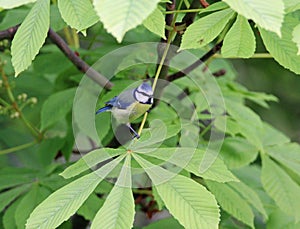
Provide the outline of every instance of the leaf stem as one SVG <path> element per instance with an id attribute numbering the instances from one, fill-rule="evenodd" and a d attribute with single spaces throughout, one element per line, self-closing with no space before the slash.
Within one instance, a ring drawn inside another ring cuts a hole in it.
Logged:
<path id="1" fill-rule="evenodd" d="M 4 71 L 3 65 L 2 63 L 0 67 L 1 69 L 1 75 L 3 80 L 4 86 L 5 87 L 9 98 L 12 103 L 12 106 L 16 112 L 18 112 L 20 118 L 26 126 L 32 133 L 34 137 L 36 137 L 37 140 L 40 141 L 42 137 L 42 132 L 41 134 L 37 128 L 36 128 L 26 119 L 18 105 L 13 94 L 7 77 Z"/>
<path id="2" fill-rule="evenodd" d="M 162 13 L 167 14 L 182 13 L 189 13 L 200 12 L 204 10 L 205 9 L 187 9 L 185 10 L 180 10 L 166 11 Z"/>
<path id="3" fill-rule="evenodd" d="M 256 54 L 252 54 L 254 55 L 249 58 L 272 58 L 274 57 L 270 55 L 272 54 L 266 53 L 254 53 Z M 214 54 L 214 58 L 218 58 L 231 59 L 243 59 L 240 57 L 224 57 L 220 54 Z"/>
<path id="4" fill-rule="evenodd" d="M 74 45 L 75 48 L 78 49 L 80 48 L 79 38 L 78 34 L 75 29 L 72 29 L 72 34 Z"/>
<path id="5" fill-rule="evenodd" d="M 1 104 L 7 107 L 10 107 L 11 105 L 3 99 L 0 97 L 0 103 L 3 103 Z"/>
<path id="6" fill-rule="evenodd" d="M 36 144 L 36 141 L 31 141 L 33 142 L 26 143 L 21 145 L 6 149 L 2 150 L 0 150 L 0 155 L 2 155 L 12 153 L 17 151 L 20 150 L 28 148 Z"/>

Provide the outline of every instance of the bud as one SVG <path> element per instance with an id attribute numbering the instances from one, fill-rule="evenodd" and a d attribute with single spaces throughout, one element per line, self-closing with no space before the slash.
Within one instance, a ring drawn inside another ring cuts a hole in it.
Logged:
<path id="1" fill-rule="evenodd" d="M 36 97 L 32 97 L 31 99 L 30 97 L 30 102 L 33 104 L 37 104 L 38 101 Z"/>

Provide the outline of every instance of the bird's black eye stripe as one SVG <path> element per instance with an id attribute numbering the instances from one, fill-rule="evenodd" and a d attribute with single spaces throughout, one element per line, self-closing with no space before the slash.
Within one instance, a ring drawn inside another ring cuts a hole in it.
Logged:
<path id="1" fill-rule="evenodd" d="M 138 90 L 135 91 L 145 96 L 150 97 L 154 97 L 150 95 L 145 93 Z"/>

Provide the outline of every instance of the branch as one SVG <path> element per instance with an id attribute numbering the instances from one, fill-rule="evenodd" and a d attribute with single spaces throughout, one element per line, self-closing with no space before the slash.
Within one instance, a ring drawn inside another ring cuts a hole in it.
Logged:
<path id="1" fill-rule="evenodd" d="M 221 42 L 217 44 L 209 51 L 205 54 L 199 59 L 189 66 L 182 70 L 178 72 L 173 74 L 166 77 L 166 80 L 171 81 L 173 81 L 182 77 L 186 75 L 199 66 L 204 62 L 207 60 L 220 50 L 222 46 L 223 42 L 222 40 Z"/>
<path id="2" fill-rule="evenodd" d="M 113 85 L 109 80 L 94 69 L 85 62 L 72 51 L 64 40 L 55 32 L 50 28 L 48 32 L 48 36 L 58 47 L 67 57 L 80 71 L 84 73 L 98 84 L 103 87 L 107 89 L 111 89 Z M 7 39 L 8 39 L 12 40 L 19 26 L 18 25 L 3 31 L 0 31 L 0 40 Z"/>
<path id="3" fill-rule="evenodd" d="M 87 76 L 103 87 L 107 89 L 111 89 L 113 85 L 107 78 L 103 76 L 85 62 L 72 51 L 64 40 L 55 32 L 50 28 L 48 34 L 48 36 L 59 48 L 71 61 L 81 72 L 86 73 Z"/>
<path id="4" fill-rule="evenodd" d="M 203 8 L 207 8 L 210 4 L 206 2 L 208 1 L 205 0 L 199 0 L 201 5 L 202 5 Z"/>

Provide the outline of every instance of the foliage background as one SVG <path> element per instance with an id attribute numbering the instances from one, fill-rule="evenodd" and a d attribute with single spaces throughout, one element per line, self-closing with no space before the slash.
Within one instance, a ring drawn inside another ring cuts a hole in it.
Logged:
<path id="1" fill-rule="evenodd" d="M 36 228 L 37 219 L 47 218 L 48 209 L 69 198 L 71 207 L 61 209 L 61 218 L 50 221 L 48 227 L 54 227 L 66 220 L 59 228 L 82 228 L 93 221 L 94 228 L 102 224 L 94 216 L 103 205 L 100 218 L 113 217 L 105 226 L 121 219 L 111 211 L 115 209 L 113 200 L 122 200 L 122 194 L 127 195 L 123 204 L 130 207 L 128 211 L 118 209 L 121 216 L 126 218 L 115 228 L 131 228 L 134 212 L 142 224 L 156 221 L 155 217 L 165 216 L 168 209 L 173 216 L 150 224 L 144 228 L 164 228 L 173 224 L 172 228 L 192 228 L 191 219 L 198 219 L 203 215 L 213 218 L 210 228 L 216 228 L 217 223 L 222 228 L 295 228 L 299 227 L 299 215 L 296 211 L 300 200 L 299 193 L 299 145 L 288 143 L 288 139 L 281 133 L 268 128 L 265 137 L 277 147 L 266 154 L 262 149 L 256 150 L 250 132 L 236 133 L 231 129 L 222 152 L 225 165 L 218 161 L 222 165 L 210 176 L 200 174 L 192 168 L 199 162 L 195 159 L 183 173 L 170 183 L 176 187 L 177 192 L 191 201 L 182 201 L 178 195 L 170 199 L 167 193 L 171 192 L 166 185 L 150 189 L 133 189 L 134 205 L 131 191 L 119 188 L 112 192 L 113 185 L 107 182 L 100 183 L 95 189 L 86 201 L 88 193 L 83 193 L 83 198 L 72 198 L 67 195 L 80 187 L 86 187 L 87 178 L 80 180 L 78 170 L 93 180 L 93 175 L 80 166 L 80 161 L 72 165 L 71 161 L 79 158 L 77 150 L 73 147 L 74 141 L 71 125 L 71 112 L 74 90 L 83 75 L 48 37 L 42 47 L 42 43 L 49 26 L 66 40 L 72 51 L 90 65 L 110 51 L 123 46 L 139 42 L 158 41 L 164 37 L 164 25 L 161 20 L 157 24 L 144 21 L 147 11 L 134 11 L 131 15 L 140 14 L 140 21 L 130 21 L 133 29 L 127 28 L 123 31 L 113 30 L 103 10 L 99 23 L 97 14 L 86 14 L 94 7 L 86 1 L 77 5 L 76 11 L 86 20 L 76 21 L 72 12 L 66 10 L 62 17 L 60 10 L 69 8 L 65 5 L 73 1 L 51 1 L 50 8 L 50 21 L 44 16 L 48 13 L 42 11 L 42 16 L 33 23 L 38 29 L 37 42 L 33 42 L 33 49 L 27 52 L 24 48 L 28 43 L 22 44 L 26 37 L 21 35 L 34 33 L 34 26 L 28 31 L 23 28 L 13 43 L 10 39 L 1 40 L 1 70 L 2 82 L 0 90 L 1 105 L 0 132 L 0 189 L 1 228 L 25 228 L 25 223 L 29 222 L 26 228 Z M 234 79 L 251 90 L 274 94 L 280 101 L 274 103 L 275 97 L 261 93 L 249 92 L 251 100 L 242 99 L 239 104 L 249 119 L 260 121 L 255 114 L 246 112 L 244 102 L 256 111 L 263 121 L 267 122 L 287 135 L 293 141 L 300 142 L 299 105 L 300 99 L 299 90 L 300 82 L 296 74 L 284 68 L 268 56 L 262 59 L 240 59 L 243 55 L 230 59 L 217 58 L 209 61 L 210 68 L 216 70 L 227 70 L 217 79 L 223 90 L 236 93 L 234 98 L 246 96 L 246 91 L 238 92 L 228 86 Z M 43 10 L 50 1 L 39 0 L 36 5 L 30 1 L 16 1 L 21 7 L 2 10 L 0 14 L 0 30 L 4 31 L 22 22 L 31 9 L 41 4 Z M 115 86 L 111 92 L 101 96 L 101 102 L 122 90 L 117 86 L 155 75 L 155 66 L 148 66 L 122 72 L 113 79 Z M 182 211 L 184 206 L 193 207 L 193 203 L 197 203 L 199 192 L 208 199 L 208 208 L 186 213 Z M 29 123 L 16 116 L 16 111 L 12 105 L 5 106 L 5 102 L 13 104 L 4 81 L 6 76 L 17 104 Z M 197 50 L 193 52 L 200 57 L 225 35 L 215 30 L 217 38 L 211 39 L 203 49 L 194 43 Z M 280 11 L 280 5 L 285 4 L 287 13 L 288 9 L 299 19 L 299 4 L 296 0 L 292 11 L 284 1 L 265 1 L 271 3 L 275 11 Z M 252 21 L 249 21 L 256 38 L 256 53 L 266 53 L 260 34 Z M 94 6 L 101 10 L 116 9 L 111 14 L 115 13 L 122 4 L 110 5 L 109 1 L 94 1 Z M 117 148 L 110 130 L 107 126 L 104 134 L 100 136 L 110 148 Z M 170 132 L 171 139 L 163 144 L 167 148 L 161 151 L 169 154 L 177 145 L 177 138 Z M 46 201 L 28 218 L 35 208 L 52 193 L 63 187 L 68 190 L 63 193 L 56 192 L 55 201 Z M 169 108 L 158 108 L 150 113 L 149 119 L 156 117 L 160 114 L 171 114 Z M 152 158 L 145 162 L 136 154 L 131 162 L 142 162 L 144 169 L 149 162 L 156 163 Z M 221 211 L 221 217 L 216 217 L 216 212 L 210 213 L 209 208 L 218 209 L 214 199 L 218 201 Z M 282 11 L 274 21 L 274 27 L 264 28 L 278 33 L 276 19 L 284 16 Z M 161 1 L 156 10 L 165 11 L 166 1 Z M 238 127 L 245 121 L 229 111 L 230 115 L 237 119 Z M 263 8 L 259 1 L 244 0 L 243 2 L 257 4 L 258 9 Z M 267 109 L 257 104 L 268 101 L 271 106 Z M 213 12 L 197 15 L 196 21 L 203 17 L 210 16 Z M 98 125 L 102 127 L 108 116 L 98 120 Z M 98 162 L 102 160 L 99 152 L 93 154 Z M 178 1 L 185 7 L 193 1 Z M 199 220 L 198 224 L 208 229 L 205 221 Z M 72 189 L 68 185 L 71 181 L 78 182 Z M 130 171 L 124 166 L 122 172 L 130 175 Z M 184 17 L 185 13 L 179 13 L 178 22 Z M 258 24 L 263 27 L 258 18 L 251 18 Z M 246 123 L 246 129 L 258 123 Z M 193 45 L 194 40 L 190 38 L 186 45 Z M 190 35 L 197 33 L 197 27 L 193 32 L 190 26 Z M 171 130 L 176 130 L 175 126 L 167 123 Z M 130 163 L 130 157 L 126 157 L 124 164 Z M 205 144 L 207 139 L 201 135 L 201 141 Z M 266 166 L 262 176 L 261 163 Z M 155 131 L 146 126 L 145 132 Z M 59 175 L 63 171 L 64 176 L 72 179 L 65 179 Z M 228 0 L 227 3 L 236 10 L 235 6 Z M 0 1 L 2 7 L 10 3 Z M 113 153 L 122 155 L 118 148 Z M 243 182 L 234 182 L 235 176 Z M 171 205 L 177 199 L 181 204 Z M 138 3 L 132 9 L 140 9 Z M 247 55 L 252 53 L 249 47 Z M 191 99 L 195 92 L 191 90 Z M 204 185 L 210 192 L 204 191 Z M 216 1 L 208 1 L 211 5 Z M 220 12 L 224 12 L 221 4 Z M 237 13 L 243 14 L 238 8 Z M 72 27 L 77 29 L 70 29 L 67 24 Z M 240 84 L 234 84 L 238 89 Z M 233 25 L 229 23 L 227 29 Z M 232 141 L 237 143 L 231 146 Z M 17 73 L 17 78 L 12 77 Z M 298 71 L 294 65 L 294 71 Z"/>

